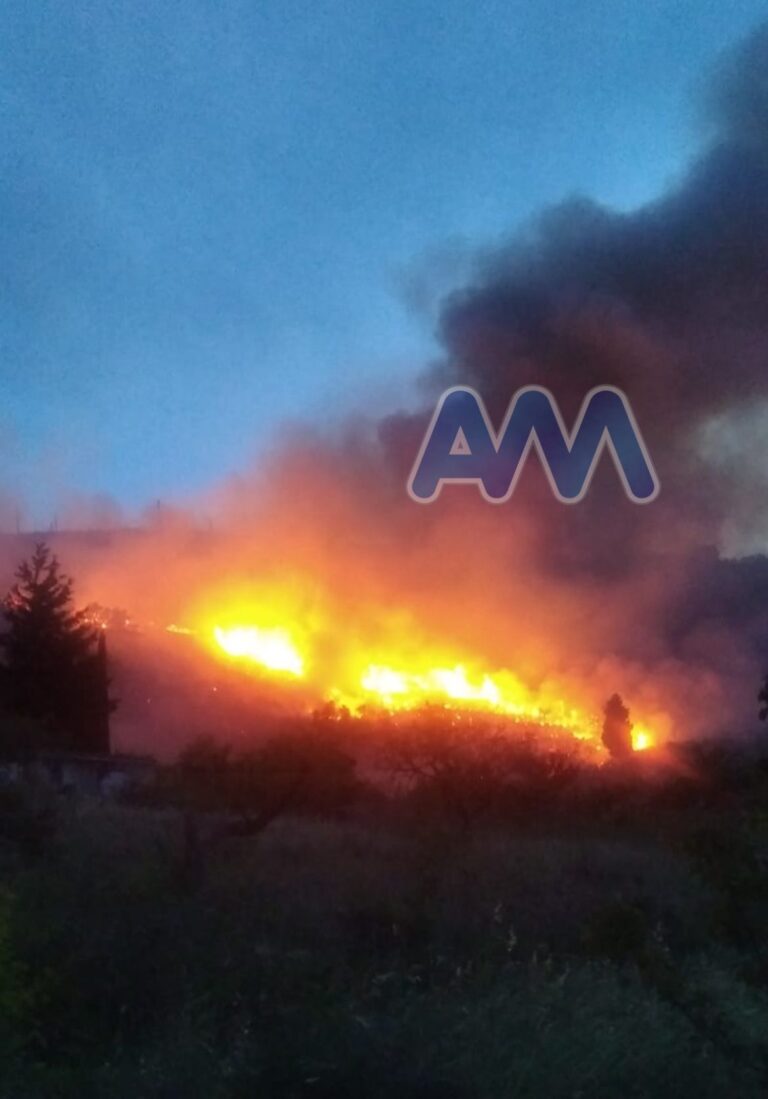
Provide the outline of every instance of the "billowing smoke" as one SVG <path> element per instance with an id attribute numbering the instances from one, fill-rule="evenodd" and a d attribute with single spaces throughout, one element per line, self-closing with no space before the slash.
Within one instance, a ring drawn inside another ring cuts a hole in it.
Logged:
<path id="1" fill-rule="evenodd" d="M 405 493 L 407 477 L 431 410 L 349 421 L 340 433 L 296 429 L 258 470 L 232 480 L 197 506 L 197 518 L 179 511 L 155 515 L 139 532 L 88 545 L 61 542 L 57 549 L 80 580 L 81 598 L 126 608 L 138 621 L 195 626 L 236 597 L 254 606 L 276 601 L 311 648 L 313 682 L 336 686 L 356 652 L 396 654 L 405 667 L 429 650 L 438 661 L 471 658 L 479 668 L 510 670 L 536 695 L 562 697 L 593 713 L 614 690 L 662 737 L 745 733 L 755 729 L 757 685 L 768 661 L 768 560 L 758 554 L 768 534 L 762 442 L 768 427 L 768 31 L 763 29 L 722 65 L 711 85 L 710 129 L 703 153 L 668 194 L 635 212 L 621 214 L 580 199 L 549 210 L 517 237 L 477 258 L 473 277 L 441 303 L 438 328 L 444 353 L 424 378 L 430 402 L 449 384 L 470 384 L 480 391 L 497 423 L 516 389 L 534 383 L 548 387 L 571 423 L 586 392 L 595 385 L 615 384 L 629 396 L 662 483 L 659 499 L 641 508 L 626 499 L 611 463 L 603 460 L 585 500 L 573 508 L 557 503 L 535 461 L 530 461 L 511 501 L 490 507 L 468 486 L 450 486 L 432 506 L 417 506 Z"/>
<path id="2" fill-rule="evenodd" d="M 651 507 L 639 508 L 626 501 L 609 463 L 604 463 L 584 503 L 571 509 L 556 504 L 542 475 L 529 469 L 514 499 L 494 516 L 517 569 L 511 545 L 527 544 L 522 584 L 578 592 L 583 619 L 564 617 L 556 648 L 570 647 L 576 664 L 590 653 L 596 664 L 614 657 L 630 682 L 638 675 L 669 686 L 674 725 L 681 734 L 708 729 L 739 729 L 754 722 L 754 685 L 763 667 L 768 639 L 768 564 L 762 557 L 724 561 L 717 551 L 739 554 L 765 545 L 767 479 L 761 445 L 768 427 L 768 31 L 763 28 L 722 65 L 710 88 L 711 135 L 707 148 L 668 195 L 631 214 L 615 213 L 583 199 L 549 210 L 519 238 L 481 258 L 474 281 L 448 297 L 439 316 L 445 356 L 434 372 L 435 385 L 472 384 L 480 390 L 498 423 L 515 389 L 534 382 L 552 390 L 571 422 L 590 387 L 616 384 L 629 395 L 661 478 L 662 495 Z M 514 620 L 515 601 L 498 605 Z"/>

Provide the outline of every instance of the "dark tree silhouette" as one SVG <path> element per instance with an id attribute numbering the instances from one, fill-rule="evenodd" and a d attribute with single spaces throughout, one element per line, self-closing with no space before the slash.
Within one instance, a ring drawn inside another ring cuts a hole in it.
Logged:
<path id="1" fill-rule="evenodd" d="M 762 721 L 768 719 L 768 674 L 766 676 L 758 696 L 758 701 L 760 704 L 759 717 Z"/>
<path id="2" fill-rule="evenodd" d="M 110 698 L 105 634 L 90 624 L 84 613 L 73 609 L 73 587 L 71 579 L 62 572 L 58 560 L 44 543 L 38 543 L 30 558 L 21 563 L 16 573 L 16 582 L 3 600 L 5 630 L 0 636 L 0 698 L 7 713 L 36 720 L 46 729 L 43 746 L 63 750 L 98 753 L 109 753 L 109 716 L 115 705 Z"/>
<path id="3" fill-rule="evenodd" d="M 201 737 L 185 746 L 172 770 L 172 784 L 176 789 L 177 800 L 196 811 L 207 812 L 218 811 L 240 814 L 241 825 L 247 832 L 255 821 L 264 822 L 254 832 L 285 811 L 335 814 L 344 810 L 354 800 L 357 790 L 354 759 L 343 750 L 328 733 L 299 719 L 256 747 L 234 754 L 230 745 L 208 737 Z"/>
<path id="4" fill-rule="evenodd" d="M 403 782 L 423 811 L 435 807 L 467 831 L 482 820 L 519 817 L 544 804 L 552 805 L 576 777 L 579 766 L 572 756 L 554 749 L 537 746 L 532 734 L 512 736 L 487 715 L 463 714 L 458 719 L 439 707 L 427 705 L 388 733 L 382 762 L 394 780 Z"/>
<path id="5" fill-rule="evenodd" d="M 187 889 L 197 888 L 204 880 L 206 863 L 214 844 L 231 837 L 253 837 L 262 833 L 272 822 L 285 813 L 340 813 L 352 803 L 358 790 L 354 759 L 321 728 L 299 721 L 264 742 L 261 746 L 235 755 L 229 745 L 208 737 L 202 737 L 191 743 L 182 751 L 176 764 L 169 770 L 166 794 L 183 809 L 183 854 L 181 864 L 181 883 Z M 203 815 L 214 819 L 214 823 L 203 824 Z"/>
<path id="6" fill-rule="evenodd" d="M 613 758 L 618 759 L 627 758 L 633 752 L 632 737 L 632 724 L 629 719 L 629 711 L 619 694 L 615 693 L 607 701 L 604 707 L 604 718 L 602 732 L 602 742 Z"/>

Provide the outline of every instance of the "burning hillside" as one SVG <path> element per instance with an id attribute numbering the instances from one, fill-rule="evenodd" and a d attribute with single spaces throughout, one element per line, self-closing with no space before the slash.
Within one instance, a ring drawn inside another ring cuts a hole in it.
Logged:
<path id="1" fill-rule="evenodd" d="M 370 709 L 382 709 L 389 712 L 410 711 L 431 703 L 459 711 L 476 710 L 498 714 L 527 726 L 555 727 L 599 746 L 599 725 L 596 716 L 583 713 L 555 694 L 533 693 L 511 671 L 501 670 L 492 674 L 474 667 L 466 661 L 450 664 L 450 658 L 430 655 L 422 649 L 420 654 L 378 654 L 374 660 L 367 654 L 358 652 L 342 661 L 337 685 L 314 684 L 322 699 L 358 715 Z M 293 640 L 289 628 L 236 627 L 225 629 L 214 627 L 214 638 L 223 653 L 234 660 L 253 666 L 258 673 L 275 673 L 299 678 L 312 677 L 312 661 Z M 643 750 L 652 744 L 652 736 L 645 728 L 634 726 L 634 748 Z"/>
<path id="2" fill-rule="evenodd" d="M 365 640 L 361 622 L 349 635 L 323 619 L 316 605 L 314 615 L 300 614 L 296 600 L 277 585 L 273 591 L 260 584 L 249 591 L 242 583 L 238 591 L 210 593 L 194 607 L 188 606 L 182 623 L 139 622 L 125 612 L 94 605 L 90 609 L 90 622 L 108 631 L 119 666 L 128 651 L 134 650 L 130 663 L 155 660 L 162 666 L 174 666 L 183 655 L 184 669 L 168 675 L 177 691 L 180 677 L 188 683 L 198 681 L 197 691 L 216 697 L 217 706 L 207 717 L 215 728 L 226 727 L 226 700 L 235 688 L 243 701 L 264 709 L 265 699 L 281 713 L 305 713 L 328 707 L 355 717 L 404 714 L 432 706 L 457 715 L 472 712 L 496 716 L 511 734 L 538 728 L 562 739 L 574 738 L 601 753 L 599 700 L 576 703 L 576 687 L 549 677 L 530 687 L 512 669 L 486 667 L 477 656 L 445 639 L 435 642 L 402 611 L 382 615 L 377 629 Z M 644 723 L 634 721 L 633 742 L 637 751 L 650 746 L 657 738 Z M 154 683 L 149 700 L 162 705 L 162 684 Z M 236 724 L 249 721 L 242 712 Z"/>
<path id="3" fill-rule="evenodd" d="M 768 97 L 759 79 L 768 58 L 768 33 L 756 35 L 717 78 L 710 138 L 697 161 L 666 196 L 632 213 L 617 213 L 581 199 L 549 211 L 514 241 L 484 252 L 437 311 L 442 354 L 423 379 L 419 410 L 292 428 L 255 470 L 229 480 L 187 509 L 155 511 L 139 531 L 98 541 L 69 539 L 63 558 L 78 582 L 78 600 L 125 608 L 145 629 L 141 661 L 160 677 L 152 646 L 168 655 L 169 625 L 184 637 L 184 671 L 169 682 L 180 728 L 200 716 L 199 694 L 184 695 L 182 679 L 195 675 L 210 693 L 231 673 L 239 691 L 288 709 L 334 702 L 356 713 L 372 705 L 396 712 L 426 703 L 483 709 L 596 739 L 602 703 L 619 691 L 636 721 L 636 748 L 667 739 L 749 730 L 755 719 L 754 697 L 768 657 L 768 566 L 765 558 L 738 556 L 765 545 L 764 512 L 754 506 L 765 477 L 750 445 L 763 437 L 768 407 Z M 439 392 L 454 383 L 476 387 L 497 426 L 513 393 L 522 386 L 543 385 L 554 393 L 569 425 L 587 392 L 595 386 L 614 386 L 627 393 L 664 487 L 658 499 L 640 508 L 627 499 L 609 462 L 601 461 L 585 500 L 569 508 L 554 499 L 540 467 L 531 459 L 510 501 L 492 508 L 469 486 L 450 486 L 426 508 L 409 499 L 405 484 Z M 119 646 L 115 644 L 117 692 L 122 693 Z M 5 563 L 18 561 L 18 543 L 12 539 Z M 134 690 L 157 705 L 158 691 Z M 159 720 L 153 726 L 159 742 L 166 735 Z"/>
<path id="4" fill-rule="evenodd" d="M 432 706 L 457 715 L 472 712 L 497 716 L 511 735 L 537 728 L 563 739 L 574 738 L 600 753 L 600 706 L 574 702 L 576 687 L 550 677 L 531 687 L 509 668 L 488 669 L 477 656 L 446 641 L 432 641 L 412 623 L 406 632 L 398 615 L 385 629 L 379 627 L 376 640 L 363 641 L 361 626 L 356 628 L 354 644 L 349 644 L 344 630 L 334 630 L 315 613 L 313 618 L 292 617 L 284 598 L 260 586 L 257 596 L 210 600 L 216 611 L 196 610 L 180 624 L 139 624 L 121 612 L 92 607 L 92 621 L 108 631 L 119 662 L 126 649 L 126 636 L 133 638 L 134 653 L 159 654 L 162 664 L 174 663 L 183 651 L 186 662 L 182 677 L 188 680 L 200 679 L 200 690 L 220 696 L 218 711 L 208 717 L 217 727 L 225 723 L 226 702 L 234 684 L 241 698 L 264 704 L 264 699 L 284 713 L 308 712 L 328 707 L 355 717 L 404 714 Z M 657 737 L 644 723 L 633 722 L 633 746 L 639 751 L 652 745 Z M 178 674 L 169 677 L 178 685 Z"/>

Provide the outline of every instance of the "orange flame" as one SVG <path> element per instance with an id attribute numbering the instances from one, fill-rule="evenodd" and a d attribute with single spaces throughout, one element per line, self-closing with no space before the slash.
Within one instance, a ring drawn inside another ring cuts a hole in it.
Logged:
<path id="1" fill-rule="evenodd" d="M 653 734 L 643 727 L 634 726 L 632 730 L 632 745 L 634 751 L 643 751 L 654 746 L 654 739 Z"/>
<path id="2" fill-rule="evenodd" d="M 436 703 L 456 709 L 477 709 L 502 714 L 518 720 L 568 729 L 578 739 L 599 740 L 596 721 L 558 698 L 539 699 L 511 672 L 504 670 L 494 673 L 469 668 L 466 662 L 431 661 L 429 657 L 411 660 L 408 669 L 396 661 L 371 658 L 372 654 L 357 651 L 342 658 L 336 671 L 343 684 L 330 686 L 317 680 L 318 670 L 314 665 L 312 651 L 303 651 L 294 633 L 288 628 L 250 624 L 211 628 L 211 636 L 219 652 L 252 665 L 264 672 L 287 673 L 295 677 L 307 677 L 317 689 L 319 698 L 346 707 L 352 714 L 359 714 L 367 705 L 393 712 L 415 709 L 427 703 Z"/>
<path id="3" fill-rule="evenodd" d="M 513 721 L 560 729 L 602 751 L 598 699 L 574 704 L 568 686 L 547 681 L 534 690 L 509 669 L 489 669 L 468 653 L 431 641 L 403 611 L 380 612 L 362 637 L 359 625 L 346 629 L 336 626 L 338 612 L 331 613 L 320 594 L 295 579 L 275 585 L 264 583 L 219 588 L 207 594 L 205 603 L 189 610 L 195 629 L 173 625 L 172 632 L 191 632 L 218 658 L 234 661 L 256 673 L 301 683 L 302 699 L 312 705 L 329 701 L 359 716 L 368 708 L 400 713 L 434 703 L 455 710 L 480 710 L 504 715 Z M 658 739 L 644 722 L 633 727 L 633 748 L 640 752 L 652 746 Z"/>
<path id="4" fill-rule="evenodd" d="M 304 660 L 286 630 L 279 628 L 266 629 L 255 626 L 235 627 L 226 629 L 216 626 L 214 630 L 214 638 L 221 649 L 231 657 L 246 659 L 270 671 L 285 672 L 295 676 L 302 676 L 304 672 Z"/>

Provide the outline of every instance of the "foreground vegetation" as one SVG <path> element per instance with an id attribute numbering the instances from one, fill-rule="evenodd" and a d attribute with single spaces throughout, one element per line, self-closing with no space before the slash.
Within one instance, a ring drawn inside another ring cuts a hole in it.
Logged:
<path id="1" fill-rule="evenodd" d="M 359 796 L 334 812 L 322 807 L 263 820 L 257 833 L 211 838 L 203 873 L 190 879 L 187 816 L 171 804 L 113 805 L 69 797 L 41 804 L 39 790 L 5 791 L 2 818 L 20 825 L 0 842 L 0 1095 L 7 1097 L 148 1097 L 424 1097 L 731 1096 L 763 1096 L 768 1086 L 768 866 L 768 816 L 763 810 L 763 772 L 755 761 L 715 791 L 698 777 L 661 795 L 636 774 L 633 797 L 588 789 L 565 804 L 562 782 L 548 804 L 506 817 L 497 813 L 467 823 L 429 797 L 429 782 L 395 798 Z M 220 819 L 207 809 L 203 823 Z"/>
<path id="2" fill-rule="evenodd" d="M 44 546 L 39 546 L 6 599 L 0 682 L 0 962 L 0 1099 L 385 1099 L 465 1099 L 698 1096 L 751 1098 L 768 1094 L 768 769 L 758 753 L 692 745 L 635 756 L 629 711 L 616 694 L 605 705 L 602 741 L 612 759 L 606 764 L 557 729 L 529 730 L 493 715 L 424 708 L 414 714 L 351 716 L 332 707 L 239 750 L 213 740 L 197 742 L 122 805 L 52 789 L 44 752 L 108 752 L 111 708 L 104 637 L 91 614 L 72 610 L 72 585 Z"/>

